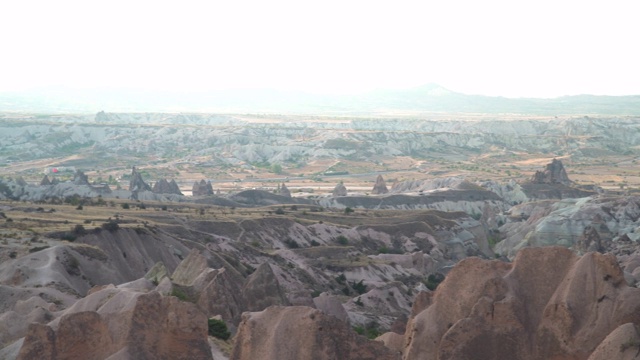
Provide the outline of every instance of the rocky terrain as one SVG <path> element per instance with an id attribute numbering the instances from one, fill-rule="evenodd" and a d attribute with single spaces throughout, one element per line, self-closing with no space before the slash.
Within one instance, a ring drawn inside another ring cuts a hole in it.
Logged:
<path id="1" fill-rule="evenodd" d="M 629 182 L 640 138 L 635 118 L 533 118 L 510 122 L 492 119 L 421 121 L 414 119 L 318 118 L 301 120 L 295 116 L 264 123 L 238 116 L 100 113 L 94 116 L 9 119 L 0 125 L 0 158 L 7 162 L 0 183 L 0 359 L 136 359 L 143 358 L 174 359 L 632 359 L 640 354 L 640 295 L 636 287 L 640 282 L 640 198 Z M 615 171 L 616 182 L 574 180 L 598 177 L 603 165 Z M 211 169 L 231 178 L 223 192 Z M 613 166 L 598 158 L 600 153 L 619 160 Z M 101 169 L 86 166 L 102 158 Z M 518 158 L 507 165 L 497 160 Z M 29 165 L 46 165 L 36 172 Z M 412 172 L 400 171 L 407 163 Z"/>
<path id="2" fill-rule="evenodd" d="M 92 116 L 44 116 L 32 117 L 5 115 L 0 123 L 0 161 L 17 161 L 61 157 L 57 166 L 81 164 L 96 164 L 99 158 L 101 163 L 122 166 L 128 169 L 148 156 L 159 157 L 166 161 L 199 162 L 215 166 L 236 166 L 242 164 L 282 164 L 288 167 L 322 158 L 371 160 L 400 156 L 410 156 L 423 159 L 444 154 L 468 154 L 487 153 L 496 147 L 508 152 L 547 153 L 551 152 L 581 158 L 629 152 L 640 144 L 637 119 L 632 117 L 598 118 L 585 117 L 549 118 L 527 118 L 510 121 L 498 119 L 456 120 L 431 119 L 429 115 L 419 119 L 340 119 L 326 118 L 315 119 L 286 117 L 276 122 L 248 122 L 240 118 L 226 117 L 233 126 L 221 126 L 216 116 L 177 114 L 100 114 Z M 84 160 L 63 161 L 70 153 L 81 154 Z M 105 116 L 120 119 L 122 123 L 117 126 L 102 120 Z M 185 120 L 191 118 L 203 119 L 192 124 Z"/>

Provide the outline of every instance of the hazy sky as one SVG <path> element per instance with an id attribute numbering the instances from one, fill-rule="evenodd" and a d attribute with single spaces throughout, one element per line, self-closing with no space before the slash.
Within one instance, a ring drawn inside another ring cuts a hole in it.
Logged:
<path id="1" fill-rule="evenodd" d="M 584 93 L 617 95 L 640 94 L 640 50 L 637 37 L 640 33 L 636 1 L 527 1 L 347 1 L 278 1 L 121 1 L 61 0 L 34 1 L 1 1 L 0 8 L 0 91 L 55 85 L 78 87 L 119 87 L 188 90 L 239 88 L 269 88 L 301 90 L 315 92 L 352 92 L 376 88 L 416 86 L 427 83 L 437 83 L 454 91 L 487 95 L 548 97 Z"/>

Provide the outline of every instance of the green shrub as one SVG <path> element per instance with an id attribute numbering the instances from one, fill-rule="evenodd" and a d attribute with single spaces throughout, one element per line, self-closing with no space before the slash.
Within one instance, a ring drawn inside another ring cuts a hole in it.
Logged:
<path id="1" fill-rule="evenodd" d="M 341 245 L 346 245 L 348 244 L 348 240 L 345 236 L 341 235 L 336 238 L 337 243 Z"/>
<path id="2" fill-rule="evenodd" d="M 212 318 L 208 319 L 208 331 L 209 335 L 223 340 L 228 340 L 232 334 L 228 330 L 226 323 L 224 321 Z"/>
<path id="3" fill-rule="evenodd" d="M 85 235 L 87 232 L 83 225 L 74 225 L 76 226 L 72 229 L 72 233 L 77 236 Z"/>
<path id="4" fill-rule="evenodd" d="M 34 247 L 30 249 L 29 248 L 29 253 L 33 253 L 36 252 L 49 248 L 49 246 L 41 246 L 39 247 Z"/>
<path id="5" fill-rule="evenodd" d="M 426 281 L 424 282 L 427 288 L 430 290 L 434 291 L 438 286 L 444 279 L 444 275 L 443 275 L 439 273 L 435 273 L 428 276 Z"/>
<path id="6" fill-rule="evenodd" d="M 369 339 L 374 339 L 381 335 L 382 334 L 375 323 L 371 323 L 373 324 L 369 324 L 366 326 L 355 326 L 353 327 L 354 331 L 360 335 L 366 336 Z"/>
<path id="7" fill-rule="evenodd" d="M 189 296 L 182 290 L 174 287 L 172 290 L 170 295 L 173 296 L 177 297 L 179 300 L 184 301 L 191 301 Z"/>
<path id="8" fill-rule="evenodd" d="M 361 280 L 357 283 L 355 282 L 351 282 L 351 287 L 359 294 L 363 294 L 365 293 L 367 289 L 366 285 L 363 284 L 363 280 Z"/>
<path id="9" fill-rule="evenodd" d="M 110 221 L 105 223 L 104 223 L 101 225 L 102 229 L 112 232 L 114 232 L 118 230 L 119 228 L 118 222 Z"/>
<path id="10" fill-rule="evenodd" d="M 290 239 L 285 240 L 284 242 L 287 247 L 292 249 L 299 248 L 299 244 L 294 240 L 289 238 Z"/>

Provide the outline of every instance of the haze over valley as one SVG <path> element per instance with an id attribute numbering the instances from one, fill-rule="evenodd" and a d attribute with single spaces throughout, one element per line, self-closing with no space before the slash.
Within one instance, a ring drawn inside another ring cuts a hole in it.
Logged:
<path id="1" fill-rule="evenodd" d="M 637 359 L 640 353 L 640 99 L 637 4 L 624 0 L 596 3 L 567 1 L 393 2 L 362 1 L 309 3 L 286 0 L 235 2 L 82 1 L 64 0 L 0 3 L 2 41 L 0 63 L 0 359 L 30 359 L 423 360 L 616 360 Z"/>

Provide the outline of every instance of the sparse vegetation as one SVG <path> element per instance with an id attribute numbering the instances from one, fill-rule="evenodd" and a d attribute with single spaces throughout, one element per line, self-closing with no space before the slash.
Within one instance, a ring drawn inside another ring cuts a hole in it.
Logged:
<path id="1" fill-rule="evenodd" d="M 110 232 L 114 232 L 118 230 L 119 229 L 119 225 L 117 222 L 113 221 L 109 221 L 104 223 L 101 225 L 101 228 Z"/>
<path id="2" fill-rule="evenodd" d="M 209 318 L 208 321 L 208 331 L 209 335 L 223 340 L 228 340 L 232 334 L 228 330 L 226 323 L 224 321 L 213 318 Z"/>
<path id="3" fill-rule="evenodd" d="M 179 300 L 187 302 L 190 302 L 191 300 L 187 293 L 183 291 L 183 290 L 176 287 L 174 287 L 171 292 L 170 295 L 178 298 Z"/>
<path id="4" fill-rule="evenodd" d="M 425 286 L 430 290 L 435 291 L 438 286 L 444 279 L 444 275 L 443 275 L 439 273 L 434 273 L 436 274 L 430 274 L 424 282 Z"/>
<path id="5" fill-rule="evenodd" d="M 361 327 L 360 325 L 356 326 L 353 327 L 354 331 L 360 335 L 367 337 L 369 339 L 374 339 L 383 334 L 381 332 L 378 328 L 378 324 L 373 322 Z"/>

